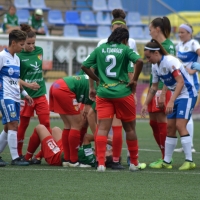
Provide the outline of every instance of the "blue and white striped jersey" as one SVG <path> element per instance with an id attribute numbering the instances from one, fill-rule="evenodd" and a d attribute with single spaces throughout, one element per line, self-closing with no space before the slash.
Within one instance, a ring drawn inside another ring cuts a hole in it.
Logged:
<path id="1" fill-rule="evenodd" d="M 14 53 L 14 57 L 9 53 L 7 49 L 4 49 L 4 50 L 0 52 L 0 99 L 11 99 L 17 102 L 20 102 L 20 88 L 19 84 L 20 72 L 20 62 L 19 57 L 15 54 Z"/>
<path id="2" fill-rule="evenodd" d="M 190 77 L 188 73 L 185 69 L 182 63 L 175 57 L 170 55 L 166 55 L 165 57 L 164 55 L 158 67 L 158 64 L 153 64 L 152 67 L 152 77 L 153 75 L 152 83 L 157 83 L 160 79 L 168 88 L 168 89 L 172 91 L 172 92 L 175 91 L 175 90 L 177 83 L 172 73 L 176 70 L 180 70 L 181 74 L 183 77 L 185 83 L 179 96 L 177 97 L 180 98 L 190 98 L 195 97 L 197 96 L 197 92 Z"/>
<path id="3" fill-rule="evenodd" d="M 191 69 L 193 62 L 197 62 L 198 56 L 199 55 L 195 52 L 200 48 L 199 42 L 193 39 L 191 39 L 185 43 L 181 42 L 178 43 L 176 47 L 177 57 L 182 61 L 184 66 L 187 68 Z M 191 75 L 190 76 L 195 87 L 198 92 L 199 88 L 199 83 L 198 72 L 195 73 Z"/>

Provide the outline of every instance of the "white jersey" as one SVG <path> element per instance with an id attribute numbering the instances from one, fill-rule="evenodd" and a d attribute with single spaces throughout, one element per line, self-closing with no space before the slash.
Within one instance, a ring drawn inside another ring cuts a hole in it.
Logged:
<path id="1" fill-rule="evenodd" d="M 197 40 L 191 39 L 185 43 L 181 42 L 178 43 L 176 47 L 177 56 L 183 63 L 183 65 L 187 68 L 191 69 L 193 62 L 197 62 L 198 56 L 198 54 L 196 52 L 199 48 L 200 50 L 200 46 Z M 191 75 L 190 74 L 191 79 L 197 91 L 199 90 L 199 81 L 198 72 L 195 73 Z"/>
<path id="2" fill-rule="evenodd" d="M 152 67 L 152 83 L 158 83 L 160 79 L 168 88 L 168 89 L 172 91 L 172 92 L 175 91 L 177 83 L 173 75 L 173 72 L 176 70 L 180 70 L 182 77 L 183 75 L 184 83 L 185 83 L 183 87 L 181 92 L 177 98 L 190 98 L 195 97 L 197 96 L 197 92 L 194 86 L 188 73 L 185 69 L 183 65 L 178 59 L 173 56 L 169 55 L 166 55 L 165 57 L 164 55 L 158 67 L 158 64 L 153 64 Z"/>
<path id="3" fill-rule="evenodd" d="M 4 50 L 0 52 L 0 99 L 11 99 L 17 102 L 20 102 L 20 88 L 19 84 L 20 72 L 20 62 L 19 57 L 15 54 L 14 53 L 14 57 L 9 53 L 7 49 L 4 49 Z"/>

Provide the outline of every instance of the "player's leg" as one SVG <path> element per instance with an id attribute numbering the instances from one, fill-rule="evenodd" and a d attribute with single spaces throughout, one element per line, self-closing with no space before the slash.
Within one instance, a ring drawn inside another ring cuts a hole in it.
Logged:
<path id="1" fill-rule="evenodd" d="M 192 152 L 196 152 L 196 149 L 195 151 L 193 142 L 194 130 L 194 124 L 192 116 L 191 117 L 187 124 L 187 128 L 186 126 L 188 133 L 189 131 L 189 133 L 191 137 L 191 141 L 192 143 L 191 144 Z"/>
<path id="2" fill-rule="evenodd" d="M 7 137 L 8 133 L 7 135 L 8 130 L 7 125 L 4 125 L 4 128 L 0 135 L 0 153 L 4 151 L 4 150 L 7 145 Z M 1 156 L 0 157 L 0 167 L 2 167 L 6 166 L 7 163 L 3 160 Z"/>
<path id="3" fill-rule="evenodd" d="M 17 149 L 17 134 L 19 117 L 20 109 L 20 103 L 18 102 L 16 102 L 10 99 L 2 99 L 1 102 L 0 106 L 2 114 L 2 118 L 3 124 L 7 124 L 8 132 L 7 140 L 11 155 L 12 159 L 11 165 L 29 165 L 29 163 L 25 162 L 19 157 Z"/>

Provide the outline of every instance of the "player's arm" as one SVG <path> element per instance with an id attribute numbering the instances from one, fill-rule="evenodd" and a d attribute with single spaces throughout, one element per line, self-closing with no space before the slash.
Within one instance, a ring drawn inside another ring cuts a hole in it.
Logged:
<path id="1" fill-rule="evenodd" d="M 29 83 L 26 82 L 21 79 L 20 80 L 20 85 L 24 85 L 22 86 L 29 88 L 33 90 L 38 90 L 40 87 L 40 85 L 35 82 Z"/>

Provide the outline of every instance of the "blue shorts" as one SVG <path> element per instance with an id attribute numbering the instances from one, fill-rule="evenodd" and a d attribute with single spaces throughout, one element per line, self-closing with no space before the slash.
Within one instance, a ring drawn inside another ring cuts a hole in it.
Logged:
<path id="1" fill-rule="evenodd" d="M 197 97 L 192 97 L 194 98 L 187 98 L 189 99 L 183 98 L 177 99 L 175 100 L 174 105 L 173 111 L 172 113 L 167 115 L 167 118 L 170 119 L 187 119 L 189 120 L 192 114 L 192 112 L 196 103 L 197 99 Z"/>
<path id="2" fill-rule="evenodd" d="M 20 103 L 18 102 L 16 102 L 11 99 L 1 99 L 0 102 L 0 110 L 2 114 L 2 123 L 3 125 L 13 121 L 19 121 L 20 111 Z"/>

